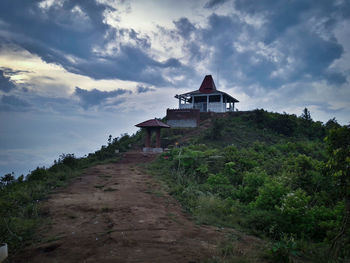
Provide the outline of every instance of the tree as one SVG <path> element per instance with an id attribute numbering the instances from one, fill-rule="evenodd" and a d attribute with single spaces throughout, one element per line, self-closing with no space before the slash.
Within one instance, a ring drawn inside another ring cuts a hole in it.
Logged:
<path id="1" fill-rule="evenodd" d="M 108 144 L 109 146 L 112 142 L 112 135 L 109 135 L 108 140 Z"/>
<path id="2" fill-rule="evenodd" d="M 331 247 L 331 256 L 336 259 L 338 255 L 341 247 L 346 241 L 347 235 L 349 233 L 350 221 L 350 125 L 342 127 L 330 130 L 329 135 L 325 139 L 329 155 L 329 159 L 327 165 L 330 171 L 336 178 L 338 182 L 339 188 L 341 194 L 344 199 L 345 206 L 344 207 L 344 215 L 342 225 L 340 230 L 338 234 L 333 241 Z"/>
<path id="3" fill-rule="evenodd" d="M 10 184 L 14 182 L 15 180 L 14 173 L 10 174 L 12 173 L 7 173 L 9 174 L 6 174 L 0 178 L 0 184 L 5 186 Z"/>
<path id="4" fill-rule="evenodd" d="M 328 120 L 326 124 L 325 125 L 326 129 L 329 130 L 337 128 L 339 128 L 342 126 L 340 125 L 339 125 L 336 119 L 337 118 L 333 118 L 329 120 Z"/>
<path id="5" fill-rule="evenodd" d="M 305 108 L 302 113 L 301 118 L 306 121 L 309 122 L 313 121 L 312 120 L 310 112 L 307 108 Z"/>

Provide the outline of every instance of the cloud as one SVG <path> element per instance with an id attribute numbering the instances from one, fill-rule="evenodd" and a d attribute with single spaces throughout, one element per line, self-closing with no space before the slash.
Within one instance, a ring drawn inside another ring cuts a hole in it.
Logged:
<path id="1" fill-rule="evenodd" d="M 341 9 L 349 6 L 343 1 L 337 3 L 323 0 L 319 5 L 315 5 L 310 1 L 293 1 L 286 4 L 267 0 L 259 1 L 235 1 L 236 12 L 226 15 L 220 15 L 213 12 L 207 19 L 207 24 L 200 26 L 195 26 L 187 17 L 174 22 L 179 37 L 183 44 L 182 49 L 189 61 L 195 68 L 208 70 L 203 75 L 210 71 L 214 76 L 219 75 L 222 84 L 231 86 L 242 87 L 248 95 L 253 96 L 262 94 L 264 90 L 276 90 L 283 85 L 300 81 L 309 82 L 326 80 L 330 85 L 341 85 L 347 83 L 347 72 L 331 66 L 344 55 L 344 48 L 334 35 L 334 27 L 342 13 Z M 210 1 L 206 4 L 219 4 L 220 1 Z M 251 23 L 255 20 L 260 20 L 262 23 Z M 299 90 L 304 88 L 300 85 Z"/>
<path id="2" fill-rule="evenodd" d="M 10 78 L 5 76 L 4 73 L 4 71 L 0 69 L 0 91 L 7 92 L 8 92 L 15 88 L 16 86 L 10 79 Z"/>
<path id="3" fill-rule="evenodd" d="M 5 0 L 0 2 L 0 15 L 6 24 L 5 30 L 0 31 L 0 42 L 10 41 L 39 56 L 46 62 L 60 65 L 68 71 L 98 79 L 116 79 L 137 81 L 160 86 L 170 83 L 163 77 L 162 70 L 175 70 L 182 65 L 174 58 L 170 58 L 164 62 L 157 60 L 150 55 L 148 50 L 151 46 L 149 38 L 146 34 L 141 35 L 132 29 L 118 28 L 107 24 L 106 20 L 116 9 L 107 4 L 92 0 L 80 1 L 69 0 L 63 1 L 19 1 Z"/>
<path id="4" fill-rule="evenodd" d="M 138 85 L 137 88 L 136 92 L 139 94 L 141 93 L 145 93 L 150 91 L 154 91 L 155 89 L 148 87 L 146 87 L 142 85 Z"/>
<path id="5" fill-rule="evenodd" d="M 6 96 L 8 95 L 4 95 L 1 97 L 0 104 L 0 111 L 26 111 L 27 109 L 30 105 L 27 101 L 21 99 L 16 96 L 12 95 Z"/>
<path id="6" fill-rule="evenodd" d="M 212 8 L 220 5 L 228 1 L 229 0 L 210 0 L 203 6 L 206 8 Z"/>
<path id="7" fill-rule="evenodd" d="M 130 94 L 130 91 L 122 89 L 119 89 L 111 91 L 102 91 L 95 89 L 89 91 L 89 90 L 82 89 L 76 86 L 75 90 L 74 95 L 78 97 L 79 97 L 82 106 L 86 109 L 90 107 L 99 105 L 106 101 L 106 99 L 111 98 L 115 98 L 121 95 L 129 92 Z"/>
<path id="8" fill-rule="evenodd" d="M 188 18 L 184 18 L 184 17 L 176 21 L 174 21 L 174 24 L 180 35 L 185 38 L 189 37 L 192 32 L 196 29 L 194 25 L 190 22 Z"/>

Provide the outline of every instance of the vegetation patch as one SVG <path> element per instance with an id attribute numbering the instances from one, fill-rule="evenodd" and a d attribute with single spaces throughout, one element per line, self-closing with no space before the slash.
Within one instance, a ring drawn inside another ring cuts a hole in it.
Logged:
<path id="1" fill-rule="evenodd" d="M 168 184 L 170 193 L 178 199 L 186 210 L 191 213 L 199 223 L 225 227 L 233 227 L 266 239 L 270 245 L 267 251 L 271 260 L 283 262 L 293 262 L 297 260 L 308 260 L 318 262 L 332 261 L 347 262 L 350 258 L 349 224 L 350 220 L 349 176 L 350 158 L 350 126 L 342 127 L 333 119 L 324 124 L 312 121 L 309 111 L 306 108 L 300 118 L 294 115 L 271 113 L 261 110 L 213 119 L 211 128 L 201 131 L 197 136 L 186 141 L 187 146 L 173 148 L 168 152 L 162 154 L 149 168 L 150 172 L 159 177 Z M 224 255 L 230 255 L 229 248 Z"/>

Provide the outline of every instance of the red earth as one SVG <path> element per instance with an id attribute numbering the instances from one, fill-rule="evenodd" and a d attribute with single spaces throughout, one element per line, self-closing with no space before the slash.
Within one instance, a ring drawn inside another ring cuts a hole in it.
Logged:
<path id="1" fill-rule="evenodd" d="M 139 164 L 150 162 L 155 155 L 136 153 L 126 153 L 122 161 L 96 166 L 88 169 L 68 186 L 52 194 L 49 199 L 42 204 L 42 208 L 50 219 L 50 223 L 41 227 L 37 235 L 41 241 L 27 248 L 22 252 L 14 257 L 10 262 L 160 262 L 200 262 L 211 257 L 216 254 L 218 245 L 224 238 L 223 232 L 214 227 L 196 225 L 182 209 L 178 202 L 165 192 L 157 180 L 141 170 Z M 253 248 L 252 244 L 257 242 L 256 238 L 246 236 L 237 247 L 237 253 L 243 255 Z"/>

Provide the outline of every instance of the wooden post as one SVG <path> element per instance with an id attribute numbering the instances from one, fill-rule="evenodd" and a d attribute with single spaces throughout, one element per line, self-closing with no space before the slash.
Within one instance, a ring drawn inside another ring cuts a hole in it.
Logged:
<path id="1" fill-rule="evenodd" d="M 226 107 L 222 106 L 224 105 L 223 96 L 224 95 L 220 94 L 220 99 L 221 111 L 224 112 L 226 111 Z"/>
<path id="2" fill-rule="evenodd" d="M 206 112 L 209 112 L 209 95 L 205 96 L 207 97 L 207 102 L 206 105 L 207 103 Z"/>
<path id="3" fill-rule="evenodd" d="M 151 141 L 151 130 L 150 128 L 146 128 L 146 134 L 145 147 L 148 148 L 150 147 Z"/>
<path id="4" fill-rule="evenodd" d="M 160 135 L 160 129 L 161 128 L 157 127 L 156 132 L 156 148 L 161 148 Z"/>

